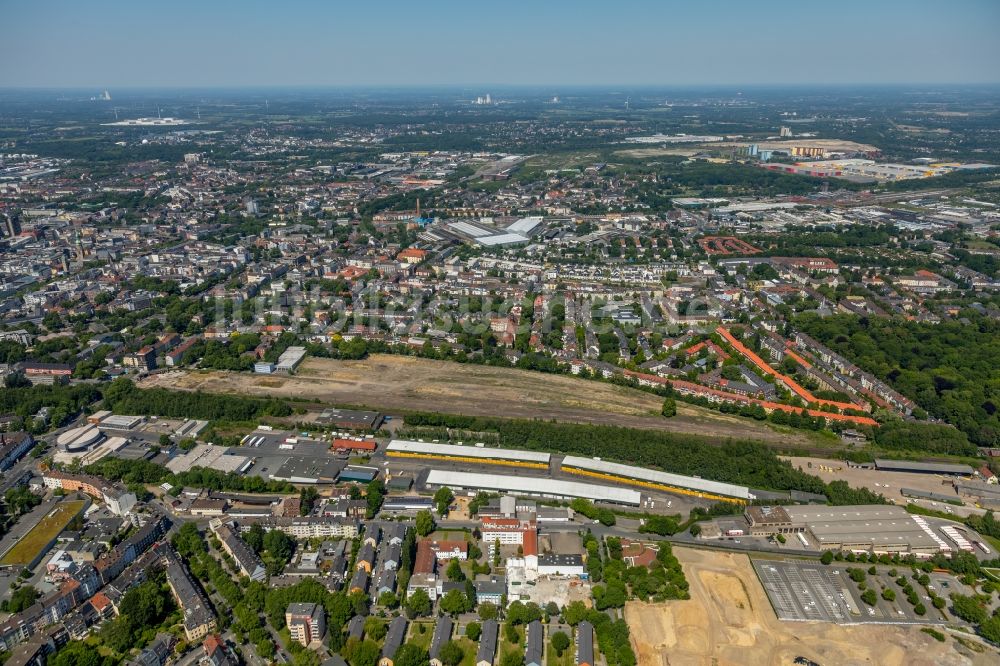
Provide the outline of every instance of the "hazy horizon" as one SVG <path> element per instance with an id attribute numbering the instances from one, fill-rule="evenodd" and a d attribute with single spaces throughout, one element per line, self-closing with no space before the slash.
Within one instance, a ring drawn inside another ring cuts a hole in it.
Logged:
<path id="1" fill-rule="evenodd" d="M 524 87 L 680 87 L 920 85 L 988 85 L 1000 83 L 1000 42 L 994 34 L 1000 23 L 1000 3 L 989 0 L 960 0 L 945 5 L 925 0 L 870 2 L 844 0 L 834 7 L 773 0 L 754 3 L 722 2 L 703 5 L 627 0 L 612 7 L 592 0 L 538 6 L 518 0 L 499 6 L 475 6 L 447 0 L 419 6 L 394 0 L 364 4 L 303 1 L 279 5 L 260 2 L 197 2 L 182 0 L 166 5 L 146 5 L 113 0 L 84 3 L 53 1 L 7 3 L 5 17 L 9 30 L 0 44 L 0 88 L 92 89 L 115 88 L 407 88 L 493 86 Z"/>

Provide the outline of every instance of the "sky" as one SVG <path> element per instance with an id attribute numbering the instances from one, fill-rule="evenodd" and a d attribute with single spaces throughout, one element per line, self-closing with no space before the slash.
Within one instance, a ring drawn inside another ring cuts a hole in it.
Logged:
<path id="1" fill-rule="evenodd" d="M 502 0 L 494 2 L 438 0 L 180 0 L 3 0 L 0 5 L 4 26 L 0 40 L 0 87 L 243 87 L 247 86 L 614 85 L 686 86 L 696 85 L 1000 83 L 1000 0 L 796 0 Z"/>

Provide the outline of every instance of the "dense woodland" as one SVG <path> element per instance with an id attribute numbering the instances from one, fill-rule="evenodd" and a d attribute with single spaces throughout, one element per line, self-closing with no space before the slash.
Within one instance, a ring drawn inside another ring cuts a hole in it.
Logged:
<path id="1" fill-rule="evenodd" d="M 886 381 L 899 392 L 913 400 L 930 416 L 954 425 L 978 446 L 997 446 L 1000 441 L 1000 322 L 969 314 L 970 323 L 950 322 L 927 324 L 899 319 L 871 318 L 843 315 L 821 318 L 813 314 L 804 314 L 795 319 L 795 326 L 849 359 L 865 370 Z"/>

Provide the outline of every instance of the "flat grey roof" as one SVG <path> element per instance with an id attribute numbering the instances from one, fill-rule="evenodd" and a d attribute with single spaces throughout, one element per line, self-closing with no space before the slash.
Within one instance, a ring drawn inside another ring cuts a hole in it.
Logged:
<path id="1" fill-rule="evenodd" d="M 885 546 L 896 546 L 923 549 L 939 549 L 941 544 L 910 515 L 903 506 L 887 505 L 859 505 L 835 507 L 805 506 L 785 506 L 785 511 L 794 522 L 805 525 L 821 545 L 828 544 L 866 544 L 874 547 Z"/>
<path id="2" fill-rule="evenodd" d="M 809 523 L 815 521 L 850 521 L 867 519 L 872 520 L 880 519 L 885 520 L 906 518 L 910 516 L 903 507 L 894 505 L 860 505 L 838 506 L 798 505 L 790 505 L 783 508 L 793 522 Z"/>
<path id="3" fill-rule="evenodd" d="M 344 468 L 344 462 L 334 459 L 308 458 L 294 458 L 290 457 L 283 463 L 279 469 L 270 474 L 271 479 L 284 480 L 292 482 L 332 482 Z"/>
<path id="4" fill-rule="evenodd" d="M 876 468 L 891 471 L 909 471 L 933 473 L 965 475 L 971 476 L 974 472 L 973 468 L 967 465 L 961 464 L 909 461 L 898 460 L 876 459 L 875 462 Z"/>

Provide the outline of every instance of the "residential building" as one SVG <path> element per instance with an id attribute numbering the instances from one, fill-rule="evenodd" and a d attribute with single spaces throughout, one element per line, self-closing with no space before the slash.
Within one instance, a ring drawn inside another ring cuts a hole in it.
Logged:
<path id="1" fill-rule="evenodd" d="M 394 661 L 396 653 L 405 640 L 408 626 L 407 620 L 401 616 L 397 616 L 390 624 L 384 640 L 380 659 L 377 666 L 394 666 Z"/>
<path id="2" fill-rule="evenodd" d="M 232 523 L 223 523 L 219 521 L 212 521 L 211 528 L 218 538 L 222 548 L 234 561 L 242 574 L 255 581 L 265 581 L 267 577 L 267 570 L 262 560 L 244 540 L 240 537 L 239 532 Z"/>
<path id="3" fill-rule="evenodd" d="M 524 666 L 544 666 L 544 628 L 539 620 L 534 620 L 526 626 L 526 633 Z"/>
<path id="4" fill-rule="evenodd" d="M 431 666 L 444 666 L 439 658 L 440 651 L 443 645 L 451 640 L 454 624 L 450 617 L 446 615 L 438 618 L 433 634 L 430 645 L 429 652 Z"/>
<path id="5" fill-rule="evenodd" d="M 217 621 L 208 599 L 205 594 L 176 554 L 171 550 L 164 559 L 167 581 L 176 602 L 183 614 L 183 625 L 186 637 L 189 642 L 198 641 L 217 629 Z"/>
<path id="6" fill-rule="evenodd" d="M 286 610 L 285 619 L 291 638 L 307 648 L 313 643 L 321 640 L 326 631 L 325 620 L 325 610 L 321 605 L 313 603 L 291 603 Z"/>
<path id="7" fill-rule="evenodd" d="M 587 621 L 583 621 L 578 624 L 576 631 L 576 658 L 575 663 L 579 666 L 594 666 L 593 626 Z"/>
<path id="8" fill-rule="evenodd" d="M 480 640 L 475 662 L 476 666 L 492 666 L 494 660 L 496 656 L 499 626 L 497 620 L 493 619 L 483 621 Z"/>

